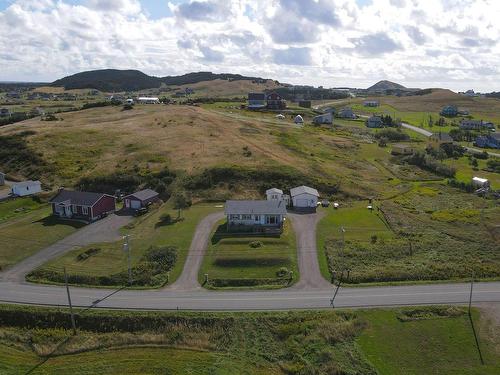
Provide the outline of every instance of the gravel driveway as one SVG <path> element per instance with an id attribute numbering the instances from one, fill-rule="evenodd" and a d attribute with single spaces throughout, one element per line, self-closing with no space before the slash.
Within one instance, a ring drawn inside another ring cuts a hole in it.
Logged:
<path id="1" fill-rule="evenodd" d="M 0 273 L 0 280 L 17 282 L 21 283 L 25 282 L 25 277 L 29 272 L 45 263 L 49 260 L 57 257 L 79 247 L 95 243 L 118 241 L 121 237 L 119 229 L 129 223 L 133 217 L 112 214 L 105 218 L 88 225 L 59 241 L 41 250 L 4 271 Z"/>
<path id="2" fill-rule="evenodd" d="M 297 241 L 298 263 L 300 275 L 300 280 L 291 288 L 300 290 L 313 289 L 321 289 L 332 288 L 332 285 L 322 277 L 319 267 L 316 239 L 316 228 L 319 221 L 324 216 L 324 212 L 318 212 L 320 213 L 308 214 L 287 213 L 291 220 L 293 229 L 295 232 Z"/>

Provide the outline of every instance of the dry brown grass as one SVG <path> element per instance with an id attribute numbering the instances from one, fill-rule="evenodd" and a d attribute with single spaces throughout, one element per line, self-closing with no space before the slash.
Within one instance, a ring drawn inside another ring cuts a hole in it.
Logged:
<path id="1" fill-rule="evenodd" d="M 214 96 L 220 97 L 245 96 L 250 92 L 261 92 L 267 89 L 274 89 L 281 86 L 272 80 L 269 80 L 264 83 L 254 83 L 249 80 L 243 80 L 231 81 L 218 79 L 211 81 L 205 81 L 192 84 L 177 86 L 168 86 L 174 89 L 179 88 L 181 89 L 190 88 L 194 89 L 197 96 L 215 97 Z"/>

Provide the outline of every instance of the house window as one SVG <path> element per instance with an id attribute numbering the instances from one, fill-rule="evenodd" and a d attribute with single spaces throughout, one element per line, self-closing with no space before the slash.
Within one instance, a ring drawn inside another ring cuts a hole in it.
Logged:
<path id="1" fill-rule="evenodd" d="M 82 206 L 82 214 L 87 215 L 88 213 L 88 207 Z"/>
<path id="2" fill-rule="evenodd" d="M 239 215 L 235 214 L 231 214 L 233 215 L 230 215 L 230 219 L 233 220 L 239 220 L 240 216 L 239 218 Z"/>
<path id="3" fill-rule="evenodd" d="M 72 211 L 75 215 L 77 212 L 77 205 L 72 205 Z"/>
<path id="4" fill-rule="evenodd" d="M 259 222 L 260 220 L 260 215 L 255 215 L 254 220 L 256 221 L 254 222 Z"/>
<path id="5" fill-rule="evenodd" d="M 248 214 L 243 214 L 242 216 L 242 220 L 250 220 L 252 219 L 252 215 Z"/>
<path id="6" fill-rule="evenodd" d="M 276 216 L 267 216 L 266 219 L 266 224 L 277 224 L 278 221 Z"/>

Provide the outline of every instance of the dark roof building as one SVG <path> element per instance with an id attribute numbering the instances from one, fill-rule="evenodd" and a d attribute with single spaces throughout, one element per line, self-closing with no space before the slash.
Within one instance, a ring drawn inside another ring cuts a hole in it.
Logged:
<path id="1" fill-rule="evenodd" d="M 140 191 L 139 191 L 129 195 L 125 196 L 124 199 L 125 208 L 138 209 L 146 207 L 151 204 L 159 200 L 159 195 L 156 191 L 149 189 L 145 189 Z"/>
<path id="2" fill-rule="evenodd" d="M 69 219 L 76 219 L 88 221 L 94 221 L 105 216 L 109 213 L 115 211 L 115 198 L 108 194 L 88 192 L 74 191 L 62 189 L 48 202 L 52 205 L 53 214 L 59 217 Z"/>

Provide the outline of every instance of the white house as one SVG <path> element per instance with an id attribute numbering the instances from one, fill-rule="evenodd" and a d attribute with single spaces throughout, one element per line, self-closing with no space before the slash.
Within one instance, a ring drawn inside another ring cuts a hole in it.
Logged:
<path id="1" fill-rule="evenodd" d="M 11 191 L 14 196 L 26 196 L 35 194 L 41 192 L 41 185 L 40 181 L 36 181 L 28 180 L 29 181 L 25 181 L 17 183 L 13 185 L 12 186 Z"/>
<path id="2" fill-rule="evenodd" d="M 260 232 L 277 230 L 281 231 L 286 214 L 286 208 L 284 200 L 227 200 L 225 206 L 225 212 L 227 219 L 227 227 L 228 231 L 239 232 Z"/>
<path id="3" fill-rule="evenodd" d="M 139 97 L 138 100 L 139 103 L 144 104 L 158 104 L 160 103 L 159 98 L 155 97 Z"/>
<path id="4" fill-rule="evenodd" d="M 266 190 L 266 194 L 267 200 L 283 200 L 287 206 L 290 204 L 290 196 L 286 194 L 285 195 L 281 189 L 274 188 L 273 188 Z"/>
<path id="5" fill-rule="evenodd" d="M 297 115 L 294 119 L 294 123 L 297 124 L 303 124 L 304 122 L 303 117 L 301 115 Z"/>
<path id="6" fill-rule="evenodd" d="M 477 177 L 473 177 L 472 180 L 472 185 L 477 188 L 486 188 L 490 186 L 489 180 L 484 178 Z"/>
<path id="7" fill-rule="evenodd" d="M 300 186 L 291 189 L 290 192 L 293 205 L 294 209 L 299 210 L 303 210 L 307 211 L 316 209 L 319 196 L 319 194 L 317 190 L 313 188 L 305 186 Z"/>

